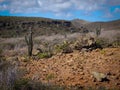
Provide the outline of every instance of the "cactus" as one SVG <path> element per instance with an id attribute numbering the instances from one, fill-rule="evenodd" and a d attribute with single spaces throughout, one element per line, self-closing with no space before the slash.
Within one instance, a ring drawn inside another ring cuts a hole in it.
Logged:
<path id="1" fill-rule="evenodd" d="M 32 56 L 33 44 L 32 35 L 32 31 L 30 27 L 29 33 L 26 37 L 25 35 L 25 40 L 27 44 L 28 48 L 28 55 L 31 56 Z"/>
<path id="2" fill-rule="evenodd" d="M 101 24 L 100 26 L 96 28 L 96 32 L 97 38 L 101 33 Z"/>

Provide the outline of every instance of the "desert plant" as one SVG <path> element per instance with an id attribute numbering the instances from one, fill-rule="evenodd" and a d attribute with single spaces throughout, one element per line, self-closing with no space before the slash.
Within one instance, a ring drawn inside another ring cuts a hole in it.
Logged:
<path id="1" fill-rule="evenodd" d="M 76 50 L 81 50 L 82 48 L 82 43 L 80 41 L 76 40 L 73 45 L 73 48 Z"/>
<path id="2" fill-rule="evenodd" d="M 96 28 L 96 33 L 95 31 L 97 38 L 101 33 L 101 24 L 100 26 Z"/>
<path id="3" fill-rule="evenodd" d="M 13 50 L 15 48 L 15 44 L 13 43 L 7 42 L 9 43 L 4 43 L 0 44 L 0 48 L 4 49 L 3 48 L 5 49 L 3 50 Z"/>
<path id="4" fill-rule="evenodd" d="M 2 64 L 1 63 L 4 61 L 6 61 L 6 59 L 4 55 L 3 54 L 3 50 L 0 48 L 0 69 Z"/>
<path id="5" fill-rule="evenodd" d="M 16 79 L 17 80 L 19 77 L 18 70 L 17 66 L 12 64 L 12 62 L 8 61 L 4 61 L 0 62 L 0 90 L 14 90 L 13 87 L 13 85 Z"/>
<path id="6" fill-rule="evenodd" d="M 96 47 L 101 48 L 99 47 L 103 48 L 108 47 L 110 44 L 109 39 L 105 38 L 97 38 L 95 44 L 96 42 Z"/>
<path id="7" fill-rule="evenodd" d="M 99 52 L 104 55 L 106 54 L 106 51 L 103 49 Z"/>
<path id="8" fill-rule="evenodd" d="M 120 45 L 120 35 L 118 34 L 116 34 L 115 39 L 112 43 L 112 46 L 115 47 L 119 47 Z"/>
<path id="9" fill-rule="evenodd" d="M 46 79 L 49 83 L 49 80 L 51 80 L 56 77 L 54 75 L 53 73 L 49 73 L 46 77 Z"/>
<path id="10" fill-rule="evenodd" d="M 48 58 L 52 56 L 52 54 L 46 52 L 40 53 L 36 56 L 41 59 L 44 58 Z"/>
<path id="11" fill-rule="evenodd" d="M 72 48 L 70 46 L 70 42 L 66 41 L 65 41 L 61 44 L 55 45 L 55 50 L 57 53 L 60 52 L 65 53 L 69 53 L 73 52 Z"/>
<path id="12" fill-rule="evenodd" d="M 28 55 L 31 56 L 32 56 L 33 45 L 32 32 L 31 28 L 30 28 L 28 36 L 25 36 L 25 39 L 28 46 Z"/>
<path id="13" fill-rule="evenodd" d="M 25 90 L 26 87 L 27 89 L 29 79 L 27 79 L 21 78 L 23 79 L 16 80 L 14 84 L 14 89 L 17 90 Z"/>

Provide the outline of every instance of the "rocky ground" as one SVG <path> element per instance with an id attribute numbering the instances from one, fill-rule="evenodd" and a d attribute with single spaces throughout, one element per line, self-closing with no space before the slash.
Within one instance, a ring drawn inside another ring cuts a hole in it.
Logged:
<path id="1" fill-rule="evenodd" d="M 26 62 L 21 57 L 20 60 L 23 61 L 19 64 L 20 68 L 23 68 L 27 70 L 27 72 L 25 76 L 23 77 L 27 78 L 44 83 L 49 83 L 53 85 L 68 86 L 78 86 L 82 88 L 83 87 L 93 87 L 95 88 L 100 87 L 111 88 L 120 89 L 120 48 L 106 48 L 101 50 L 99 49 L 94 50 L 91 52 L 84 52 L 74 51 L 73 53 L 65 54 L 59 54 L 47 59 L 33 60 Z"/>

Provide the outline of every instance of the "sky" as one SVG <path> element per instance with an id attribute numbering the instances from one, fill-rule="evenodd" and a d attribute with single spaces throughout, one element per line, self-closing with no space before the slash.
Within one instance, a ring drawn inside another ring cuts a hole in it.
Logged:
<path id="1" fill-rule="evenodd" d="M 90 21 L 110 21 L 120 19 L 120 0 L 0 0 L 0 16 L 19 16 L 36 17 L 42 17 L 56 19 L 63 19 L 67 20 L 80 19 Z"/>

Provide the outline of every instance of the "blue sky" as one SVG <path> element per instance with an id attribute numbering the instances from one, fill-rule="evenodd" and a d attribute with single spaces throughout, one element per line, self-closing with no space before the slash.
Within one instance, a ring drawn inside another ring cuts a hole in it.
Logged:
<path id="1" fill-rule="evenodd" d="M 63 19 L 68 20 L 77 19 L 81 19 L 89 21 L 109 21 L 113 20 L 120 19 L 120 0 L 0 0 L 0 15 L 3 16 L 21 16 L 38 17 L 43 17 L 57 19 Z"/>

